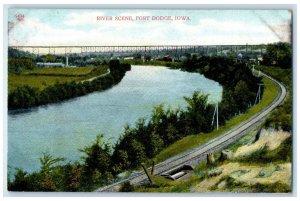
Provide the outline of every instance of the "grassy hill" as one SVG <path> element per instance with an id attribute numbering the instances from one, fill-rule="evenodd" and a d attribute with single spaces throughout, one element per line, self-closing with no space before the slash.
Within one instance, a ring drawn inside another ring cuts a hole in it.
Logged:
<path id="1" fill-rule="evenodd" d="M 32 70 L 25 70 L 18 73 L 8 72 L 8 94 L 19 86 L 29 85 L 28 86 L 37 88 L 40 90 L 42 90 L 48 86 L 54 85 L 56 82 L 62 83 L 74 81 L 79 81 L 88 79 L 106 73 L 108 69 L 108 66 L 104 66 L 100 67 L 88 67 L 66 68 L 40 68 Z"/>

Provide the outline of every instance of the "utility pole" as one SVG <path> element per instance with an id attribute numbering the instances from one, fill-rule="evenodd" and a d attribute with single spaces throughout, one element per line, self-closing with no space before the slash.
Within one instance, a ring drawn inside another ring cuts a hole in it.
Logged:
<path id="1" fill-rule="evenodd" d="M 219 126 L 218 113 L 218 102 L 217 102 L 216 106 L 217 110 L 216 108 L 217 121 L 217 131 Z"/>
<path id="2" fill-rule="evenodd" d="M 144 163 L 141 164 L 144 171 L 147 176 L 148 179 L 151 184 L 153 184 L 153 182 L 149 173 L 148 172 L 147 168 L 146 168 Z"/>
<path id="3" fill-rule="evenodd" d="M 258 84 L 259 86 L 258 91 L 256 97 L 254 105 L 255 104 L 257 103 L 257 99 L 259 104 L 261 100 L 261 86 L 265 84 L 258 83 L 260 84 Z"/>
<path id="4" fill-rule="evenodd" d="M 216 117 L 217 131 L 219 126 L 218 123 L 219 125 L 218 114 L 218 103 L 217 101 L 215 108 L 212 120 L 212 124 L 211 124 L 213 127 L 214 121 L 215 115 Z"/>

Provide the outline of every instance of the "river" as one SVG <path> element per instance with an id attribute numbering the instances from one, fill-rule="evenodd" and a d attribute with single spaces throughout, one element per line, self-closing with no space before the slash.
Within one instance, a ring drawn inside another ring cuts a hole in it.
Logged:
<path id="1" fill-rule="evenodd" d="M 131 71 L 128 71 L 121 82 L 112 88 L 102 92 L 96 92 L 56 104 L 52 104 L 21 111 L 10 111 L 8 115 L 8 170 L 14 172 L 14 167 L 22 168 L 28 172 L 32 172 L 38 170 L 40 166 L 39 159 L 43 153 L 48 153 L 56 157 L 64 157 L 68 161 L 79 160 L 82 155 L 79 149 L 91 144 L 95 139 L 97 134 L 102 134 L 113 143 L 118 139 L 126 124 L 133 125 L 139 117 L 149 117 L 154 106 L 163 103 L 172 107 L 185 106 L 183 96 L 191 96 L 196 89 L 209 94 L 209 101 L 214 102 L 221 100 L 222 92 L 222 86 L 216 82 L 208 79 L 197 73 L 191 73 L 178 70 L 172 70 L 165 67 L 143 66 L 132 66 Z"/>

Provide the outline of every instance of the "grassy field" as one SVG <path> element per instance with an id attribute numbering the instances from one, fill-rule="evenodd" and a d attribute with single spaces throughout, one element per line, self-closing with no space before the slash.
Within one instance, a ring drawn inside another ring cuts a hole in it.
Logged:
<path id="1" fill-rule="evenodd" d="M 242 172 L 242 169 L 250 169 L 253 171 L 267 172 L 275 166 L 282 171 L 275 171 L 273 178 L 268 181 L 268 177 L 259 179 L 265 182 L 253 184 L 239 182 L 230 175 L 227 179 L 216 184 L 226 183 L 225 191 L 234 192 L 245 192 L 246 190 L 249 192 L 291 192 L 291 186 L 283 182 L 289 179 L 288 175 L 291 174 L 291 170 L 290 165 L 291 159 L 289 151 L 291 152 L 291 137 L 286 140 L 277 148 L 271 152 L 261 153 L 265 150 L 260 150 L 250 155 L 247 163 L 237 160 L 221 162 L 211 167 L 207 167 L 205 162 L 200 163 L 198 167 L 193 172 L 192 176 L 186 180 L 182 181 L 172 181 L 159 177 L 154 177 L 155 185 L 143 186 L 135 188 L 134 191 L 139 192 L 203 192 L 214 191 L 214 188 L 218 191 L 218 185 L 212 185 L 211 181 L 214 181 L 218 176 L 213 175 L 211 180 L 209 175 L 209 173 L 214 171 L 217 167 L 225 168 L 226 171 L 232 171 L 236 170 L 232 166 L 237 165 L 237 172 Z M 265 78 L 263 80 L 265 87 L 264 95 L 260 104 L 257 104 L 245 113 L 234 118 L 227 122 L 226 126 L 221 127 L 218 131 L 213 131 L 212 133 L 189 136 L 175 143 L 161 152 L 156 158 L 156 160 L 161 161 L 206 142 L 217 136 L 250 117 L 271 103 L 278 94 L 277 86 L 271 81 Z M 259 69 L 270 75 L 284 84 L 288 87 L 288 91 L 291 91 L 292 87 L 291 70 L 262 66 Z M 229 147 L 230 150 L 235 151 L 241 146 L 248 146 L 249 142 L 254 139 L 258 129 L 257 128 Z M 289 94 L 283 106 L 281 106 L 272 113 L 269 118 L 280 115 L 279 113 L 288 113 L 286 106 L 290 104 L 291 95 Z M 276 178 L 276 174 L 288 174 L 286 175 L 281 177 L 276 182 L 272 180 Z M 253 160 L 255 154 L 258 154 L 257 161 Z M 215 154 L 216 159 L 220 156 L 219 152 Z M 267 157 L 265 161 L 260 158 Z M 207 180 L 207 186 L 205 186 L 205 180 Z M 268 162 L 270 161 L 274 162 L 274 164 Z M 258 178 L 254 177 L 253 179 L 257 180 Z M 208 188 L 206 191 L 204 187 Z"/>
<path id="2" fill-rule="evenodd" d="M 38 88 L 40 91 L 49 86 L 53 85 L 58 82 L 62 83 L 67 82 L 85 80 L 106 73 L 108 68 L 106 65 L 102 67 L 91 67 L 69 68 L 51 68 L 37 69 L 29 71 L 29 70 L 24 71 L 19 74 L 17 74 L 10 72 L 8 74 L 8 93 L 20 86 L 29 85 L 27 86 Z"/>
<path id="3" fill-rule="evenodd" d="M 96 67 L 82 67 L 78 68 L 39 68 L 32 70 L 26 70 L 22 72 L 21 71 L 21 75 L 64 75 L 77 76 L 81 76 L 88 75 Z"/>
<path id="4" fill-rule="evenodd" d="M 265 90 L 261 102 L 248 110 L 244 113 L 235 117 L 225 123 L 227 125 L 219 127 L 219 130 L 214 130 L 213 132 L 204 134 L 202 133 L 195 135 L 188 136 L 176 142 L 165 149 L 158 154 L 155 158 L 156 161 L 159 162 L 163 161 L 171 157 L 198 146 L 205 143 L 214 138 L 225 132 L 242 122 L 254 115 L 258 112 L 262 110 L 272 102 L 278 94 L 278 89 L 275 83 L 268 79 L 264 78 L 263 81 L 265 85 Z"/>
<path id="5" fill-rule="evenodd" d="M 279 127 L 280 127 L 286 130 L 291 130 L 292 128 L 293 121 L 292 120 L 292 97 L 293 99 L 292 90 L 293 90 L 292 83 L 293 79 L 292 78 L 292 69 L 283 69 L 279 67 L 267 66 L 258 66 L 255 68 L 259 69 L 269 75 L 278 80 L 286 86 L 288 91 L 287 96 L 285 101 L 281 106 L 277 107 L 273 113 L 267 118 L 266 122 L 266 126 Z"/>
<path id="6" fill-rule="evenodd" d="M 256 147 L 256 151 L 254 151 L 248 155 L 243 155 L 243 157 L 233 155 L 233 158 L 223 161 L 217 160 L 215 164 L 208 166 L 205 161 L 199 163 L 198 165 L 186 179 L 174 181 L 158 176 L 153 177 L 154 184 L 146 184 L 137 187 L 133 187 L 132 191 L 139 192 L 224 192 L 259 192 L 257 193 L 265 192 L 274 193 L 291 192 L 291 137 L 286 138 L 279 144 L 277 148 L 270 150 L 265 147 L 265 142 L 260 138 L 261 142 L 254 141 L 258 129 L 254 129 L 235 143 L 226 148 L 236 154 L 237 148 L 242 148 L 246 154 L 245 147 Z M 214 154 L 215 159 L 220 158 L 220 151 Z M 269 143 L 274 141 L 274 137 L 267 142 Z M 227 185 L 220 186 L 223 182 Z M 260 143 L 262 147 L 256 145 Z M 275 133 L 277 136 L 281 133 Z"/>

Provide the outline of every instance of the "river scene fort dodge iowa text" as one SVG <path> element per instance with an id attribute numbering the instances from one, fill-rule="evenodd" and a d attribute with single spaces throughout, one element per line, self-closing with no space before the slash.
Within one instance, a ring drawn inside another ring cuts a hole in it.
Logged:
<path id="1" fill-rule="evenodd" d="M 261 10 L 138 9 L 34 9 L 14 7 L 7 9 L 8 20 L 7 75 L 7 133 L 6 190 L 14 195 L 23 192 L 135 192 L 220 193 L 292 193 L 293 137 L 292 94 L 292 11 L 287 9 Z"/>

